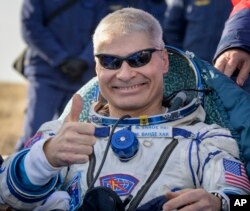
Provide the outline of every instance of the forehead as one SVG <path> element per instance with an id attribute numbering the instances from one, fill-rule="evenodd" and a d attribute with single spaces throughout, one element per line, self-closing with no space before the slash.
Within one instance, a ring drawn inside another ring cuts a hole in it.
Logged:
<path id="1" fill-rule="evenodd" d="M 106 35 L 101 38 L 103 39 L 99 39 L 95 46 L 96 46 L 95 53 L 102 53 L 117 54 L 122 55 L 122 54 L 126 55 L 128 53 L 142 49 L 154 47 L 152 39 L 148 38 L 150 37 L 144 33 L 136 32 L 137 33 L 129 34 L 114 34 L 116 33 Z"/>

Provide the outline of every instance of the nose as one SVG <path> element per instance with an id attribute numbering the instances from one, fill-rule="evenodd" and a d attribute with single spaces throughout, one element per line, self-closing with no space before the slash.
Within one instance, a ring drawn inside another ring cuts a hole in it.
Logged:
<path id="1" fill-rule="evenodd" d="M 123 61 L 123 62 L 119 70 L 117 70 L 117 72 L 116 77 L 121 80 L 126 81 L 130 80 L 131 78 L 136 77 L 134 76 L 138 73 L 131 67 L 130 67 L 126 61 Z"/>

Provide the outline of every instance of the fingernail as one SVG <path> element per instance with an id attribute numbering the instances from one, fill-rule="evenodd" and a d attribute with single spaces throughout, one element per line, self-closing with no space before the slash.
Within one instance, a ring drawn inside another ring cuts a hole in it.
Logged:
<path id="1" fill-rule="evenodd" d="M 244 81 L 239 79 L 237 79 L 237 83 L 239 86 L 243 86 L 244 85 Z"/>

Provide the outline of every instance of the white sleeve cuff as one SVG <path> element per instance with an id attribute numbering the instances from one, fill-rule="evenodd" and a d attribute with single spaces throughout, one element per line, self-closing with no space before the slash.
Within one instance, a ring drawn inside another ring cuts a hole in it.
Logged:
<path id="1" fill-rule="evenodd" d="M 33 145 L 30 150 L 27 154 L 24 161 L 24 166 L 27 176 L 32 184 L 41 186 L 47 184 L 50 180 L 52 178 L 59 173 L 59 171 L 63 168 L 56 168 L 51 165 L 48 161 L 44 153 L 43 149 L 44 143 L 49 139 L 43 139 L 45 140 L 41 140 Z"/>

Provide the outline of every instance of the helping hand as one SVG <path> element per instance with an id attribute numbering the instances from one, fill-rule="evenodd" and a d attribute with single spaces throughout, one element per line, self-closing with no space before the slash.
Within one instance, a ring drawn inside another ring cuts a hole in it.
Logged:
<path id="1" fill-rule="evenodd" d="M 214 66 L 226 75 L 230 77 L 232 76 L 236 69 L 238 69 L 239 73 L 237 77 L 236 82 L 239 86 L 243 86 L 245 81 L 246 81 L 249 76 L 250 70 L 250 54 L 247 52 L 243 50 L 237 49 L 229 49 L 231 50 L 227 50 L 224 52 L 217 58 Z"/>
<path id="2" fill-rule="evenodd" d="M 96 142 L 96 139 L 94 135 L 95 128 L 92 124 L 88 123 L 78 122 L 80 114 L 82 110 L 82 98 L 78 93 L 73 96 L 71 109 L 62 126 L 60 130 L 57 135 L 56 135 L 45 143 L 44 147 L 44 151 L 47 158 L 49 162 L 52 166 L 57 167 L 67 166 L 71 164 L 77 164 L 84 163 L 88 162 L 89 158 L 93 151 L 93 146 Z"/>

